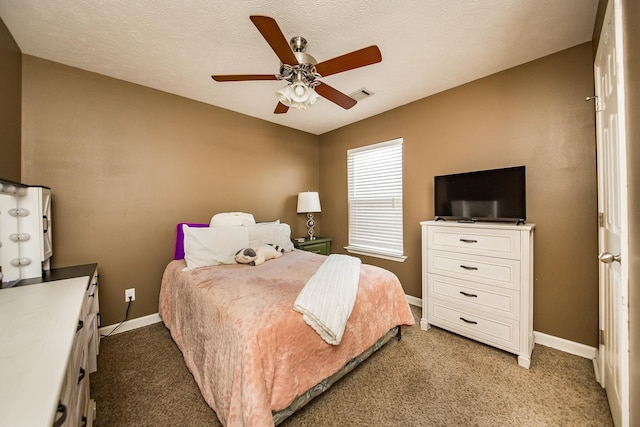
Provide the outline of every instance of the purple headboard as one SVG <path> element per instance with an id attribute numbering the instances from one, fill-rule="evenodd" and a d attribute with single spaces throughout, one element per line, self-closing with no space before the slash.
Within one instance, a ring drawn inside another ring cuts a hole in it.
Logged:
<path id="1" fill-rule="evenodd" d="M 174 260 L 184 259 L 184 242 L 183 223 L 190 227 L 209 227 L 209 224 L 195 223 L 184 223 L 185 222 L 176 224 L 176 238 L 174 252 Z"/>

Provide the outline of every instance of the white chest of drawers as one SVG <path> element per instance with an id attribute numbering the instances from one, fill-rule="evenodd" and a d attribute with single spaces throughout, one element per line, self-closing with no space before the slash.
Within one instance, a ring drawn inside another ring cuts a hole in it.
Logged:
<path id="1" fill-rule="evenodd" d="M 426 331 L 431 324 L 518 355 L 518 364 L 528 369 L 534 344 L 533 331 L 533 238 L 534 224 L 475 223 L 471 224 L 437 221 L 423 221 L 422 225 L 422 274 L 423 316 L 420 326 Z"/>
<path id="2" fill-rule="evenodd" d="M 96 369 L 99 340 L 97 320 L 99 308 L 98 296 L 97 263 L 49 270 L 44 277 L 22 280 L 23 286 L 0 290 L 0 361 L 0 422 L 0 426 L 56 426 L 67 427 L 92 426 L 96 402 L 90 397 L 89 374 Z"/>

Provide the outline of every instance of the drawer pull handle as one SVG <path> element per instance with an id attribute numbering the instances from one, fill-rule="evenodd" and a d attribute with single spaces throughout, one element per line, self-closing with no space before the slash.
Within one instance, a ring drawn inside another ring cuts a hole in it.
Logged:
<path id="1" fill-rule="evenodd" d="M 479 269 L 476 267 L 461 265 L 460 266 L 460 267 L 466 270 L 468 270 L 475 271 Z"/>
<path id="2" fill-rule="evenodd" d="M 464 239 L 463 238 L 459 239 L 461 242 L 466 243 L 477 243 L 477 240 L 471 239 Z"/>
<path id="3" fill-rule="evenodd" d="M 477 324 L 479 323 L 475 321 L 471 321 L 466 319 L 462 317 L 460 317 L 460 320 L 464 321 L 465 323 L 472 324 Z"/>
<path id="4" fill-rule="evenodd" d="M 479 297 L 475 294 L 472 294 L 464 292 L 465 291 L 460 291 L 459 293 L 467 297 L 477 297 L 475 298 Z"/>
<path id="5" fill-rule="evenodd" d="M 67 407 L 61 402 L 59 402 L 56 413 L 60 414 L 58 419 L 54 420 L 53 427 L 58 427 L 62 426 L 65 422 L 67 417 Z"/>

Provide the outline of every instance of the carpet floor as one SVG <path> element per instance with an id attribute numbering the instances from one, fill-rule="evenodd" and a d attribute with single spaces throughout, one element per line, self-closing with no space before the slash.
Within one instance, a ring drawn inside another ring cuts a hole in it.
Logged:
<path id="1" fill-rule="evenodd" d="M 392 340 L 347 376 L 284 422 L 280 426 L 607 426 L 613 426 L 605 392 L 595 380 L 592 361 L 539 345 L 535 345 L 530 370 L 518 366 L 516 356 L 437 328 L 424 331 L 419 328 L 420 308 L 412 307 L 417 324 L 406 330 L 401 341 Z M 221 426 L 215 413 L 205 402 L 179 351 L 162 322 L 102 339 L 97 372 L 90 375 L 91 394 L 97 405 L 96 426 Z"/>

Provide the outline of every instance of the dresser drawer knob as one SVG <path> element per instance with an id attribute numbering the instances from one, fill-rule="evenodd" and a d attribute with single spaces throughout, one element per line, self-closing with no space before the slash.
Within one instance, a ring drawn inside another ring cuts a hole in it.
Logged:
<path id="1" fill-rule="evenodd" d="M 460 317 L 460 321 L 461 320 L 468 324 L 478 324 L 478 322 L 474 321 L 468 320 L 462 317 Z"/>
<path id="2" fill-rule="evenodd" d="M 466 243 L 477 243 L 477 240 L 471 239 L 464 239 L 463 238 L 459 239 L 461 242 Z"/>
<path id="3" fill-rule="evenodd" d="M 475 271 L 479 269 L 476 267 L 461 265 L 460 264 L 460 268 L 462 268 L 466 270 Z"/>
<path id="4" fill-rule="evenodd" d="M 476 294 L 472 294 L 464 292 L 465 291 L 460 291 L 459 293 L 466 297 L 473 297 L 477 298 L 478 296 Z"/>

